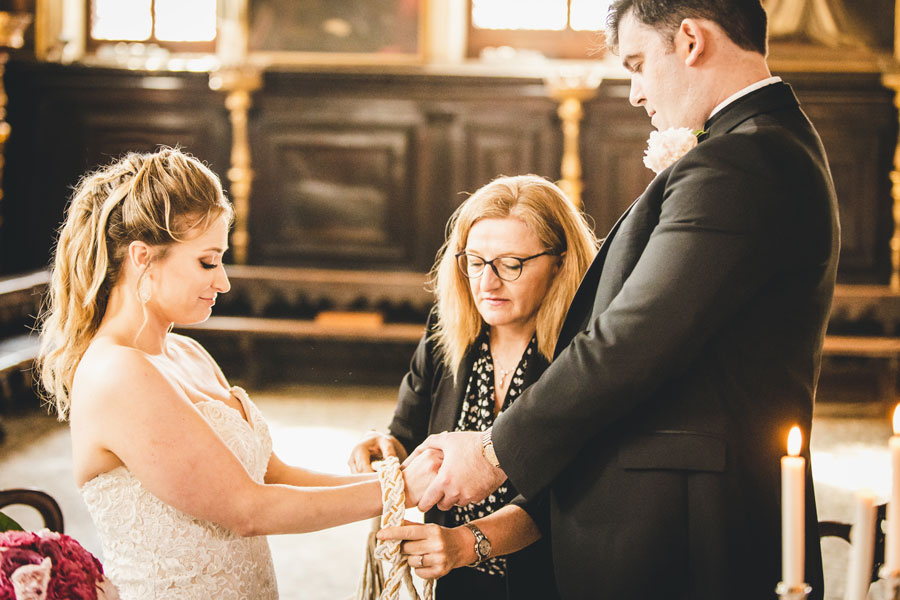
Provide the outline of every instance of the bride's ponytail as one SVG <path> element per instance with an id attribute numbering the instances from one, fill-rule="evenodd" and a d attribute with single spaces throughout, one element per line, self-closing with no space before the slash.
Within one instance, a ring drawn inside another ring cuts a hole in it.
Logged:
<path id="1" fill-rule="evenodd" d="M 106 308 L 111 289 L 116 285 L 129 244 L 136 239 L 164 249 L 195 227 L 204 226 L 213 218 L 226 214 L 231 218 L 232 208 L 224 198 L 218 177 L 196 159 L 176 149 L 165 148 L 154 154 L 130 154 L 107 167 L 86 175 L 76 187 L 57 240 L 49 289 L 40 323 L 41 346 L 37 362 L 42 385 L 60 420 L 66 420 L 69 411 L 71 386 L 78 363 L 95 335 Z"/>

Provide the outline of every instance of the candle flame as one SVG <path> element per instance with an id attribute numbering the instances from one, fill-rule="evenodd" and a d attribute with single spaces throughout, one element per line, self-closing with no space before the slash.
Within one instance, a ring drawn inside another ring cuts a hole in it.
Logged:
<path id="1" fill-rule="evenodd" d="M 895 435 L 900 435 L 900 404 L 898 404 L 893 414 L 893 430 Z"/>
<path id="2" fill-rule="evenodd" d="M 802 443 L 802 434 L 800 429 L 798 426 L 794 426 L 790 431 L 787 444 L 788 454 L 792 456 L 797 456 L 799 455 Z"/>

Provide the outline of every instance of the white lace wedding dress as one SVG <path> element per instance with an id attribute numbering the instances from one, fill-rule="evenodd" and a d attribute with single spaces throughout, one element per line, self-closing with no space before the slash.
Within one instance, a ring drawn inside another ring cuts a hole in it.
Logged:
<path id="1" fill-rule="evenodd" d="M 263 536 L 247 538 L 240 537 L 213 523 L 196 519 L 166 504 L 148 492 L 125 467 L 118 467 L 87 482 L 81 487 L 81 492 L 97 529 L 103 548 L 105 574 L 117 585 L 122 600 L 264 600 L 278 598 L 275 575 L 267 539 Z M 262 483 L 272 449 L 272 442 L 268 428 L 260 412 L 242 388 L 234 387 L 231 393 L 240 401 L 249 420 L 245 421 L 238 411 L 220 401 L 213 400 L 200 402 L 196 406 L 256 481 Z"/>

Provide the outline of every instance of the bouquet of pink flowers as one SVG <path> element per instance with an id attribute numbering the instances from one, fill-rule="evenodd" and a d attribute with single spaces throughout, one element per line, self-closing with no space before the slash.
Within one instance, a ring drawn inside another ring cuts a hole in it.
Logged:
<path id="1" fill-rule="evenodd" d="M 115 600 L 119 597 L 116 589 L 104 575 L 101 563 L 75 540 L 66 535 L 45 530 L 37 532 L 13 531 L 0 532 L 0 600 Z"/>

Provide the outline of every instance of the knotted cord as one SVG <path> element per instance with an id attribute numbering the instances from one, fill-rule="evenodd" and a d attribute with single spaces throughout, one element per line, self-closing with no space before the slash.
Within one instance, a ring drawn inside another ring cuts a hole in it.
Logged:
<path id="1" fill-rule="evenodd" d="M 381 517 L 373 522 L 373 528 L 368 537 L 366 557 L 363 576 L 357 591 L 357 600 L 399 600 L 400 584 L 405 583 L 410 597 L 414 600 L 419 600 L 419 595 L 413 583 L 411 570 L 408 564 L 408 559 L 402 555 L 399 540 L 378 541 L 375 535 L 379 528 L 402 526 L 405 509 L 405 486 L 400 467 L 399 460 L 395 457 L 388 457 L 381 461 L 373 463 L 381 484 L 383 509 Z M 433 600 L 434 580 L 425 580 L 422 600 Z M 391 566 L 386 580 L 380 560 L 390 561 Z"/>

